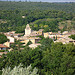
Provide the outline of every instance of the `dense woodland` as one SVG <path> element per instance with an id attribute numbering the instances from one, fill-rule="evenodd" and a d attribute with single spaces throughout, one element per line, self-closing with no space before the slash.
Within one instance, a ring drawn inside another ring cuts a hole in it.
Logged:
<path id="1" fill-rule="evenodd" d="M 24 30 L 27 23 L 28 25 L 28 22 L 33 30 L 37 30 L 41 28 L 44 29 L 44 32 L 50 31 L 57 32 L 58 30 L 62 31 L 66 30 L 70 31 L 71 29 L 75 29 L 75 10 L 74 12 L 75 8 L 75 3 L 51 3 L 35 2 L 4 2 L 0 1 L 0 32 L 3 32 L 15 30 L 17 32 L 23 32 L 24 34 Z M 65 22 L 68 21 L 70 21 L 71 22 L 69 28 L 67 28 L 68 24 L 68 23 Z M 61 23 L 64 25 L 65 26 L 61 29 L 60 27 L 62 26 Z M 22 18 L 22 16 L 25 16 L 25 18 Z M 65 23 L 62 23 L 64 21 Z"/>
<path id="2" fill-rule="evenodd" d="M 10 52 L 6 55 L 3 55 L 1 59 L 0 57 L 0 69 L 4 68 L 8 66 L 8 67 L 10 66 L 12 70 L 16 65 L 17 67 L 20 63 L 23 64 L 23 67 L 26 67 L 30 65 L 31 63 L 32 68 L 35 68 L 35 66 L 38 70 L 38 74 L 41 75 L 74 75 L 75 67 L 74 69 L 75 65 L 75 45 L 71 43 L 67 44 L 58 43 L 54 43 L 52 39 L 47 38 L 43 38 L 40 42 L 41 44 L 42 45 L 38 47 L 32 50 L 33 49 L 31 49 L 27 46 L 24 47 L 24 50 L 20 50 L 18 47 L 18 49 L 14 49 L 14 51 Z M 15 73 L 15 70 L 14 71 Z"/>
<path id="3" fill-rule="evenodd" d="M 34 30 L 44 29 L 44 32 L 52 31 L 54 32 L 67 30 L 69 31 L 75 29 L 75 3 L 52 3 L 34 2 L 4 2 L 0 1 L 0 32 L 5 32 L 14 30 L 19 33 L 24 33 L 25 26 L 29 23 L 31 28 Z M 28 70 L 27 72 L 29 73 L 33 69 L 37 68 L 36 72 L 34 73 L 37 73 L 32 75 L 74 75 L 75 67 L 75 45 L 72 43 L 67 44 L 63 44 L 59 42 L 60 43 L 54 43 L 52 39 L 46 38 L 45 38 L 42 36 L 40 36 L 41 40 L 39 43 L 41 43 L 41 46 L 38 47 L 32 50 L 32 49 L 27 46 L 32 43 L 30 42 L 30 40 L 26 46 L 22 46 L 22 43 L 20 41 L 16 41 L 15 39 L 15 43 L 11 45 L 11 48 L 13 48 L 13 51 L 7 53 L 7 55 L 3 55 L 1 59 L 0 57 L 0 74 L 3 74 L 2 71 L 3 68 L 7 68 L 8 69 L 4 70 L 6 73 L 6 70 L 9 70 L 8 67 L 11 67 L 11 69 L 9 73 L 14 73 L 14 69 L 16 65 L 17 66 L 21 63 L 23 66 L 21 68 L 24 69 L 30 65 L 32 66 L 32 69 Z M 4 36 L 5 35 L 0 34 L 0 38 L 5 38 L 5 41 L 9 40 Z M 72 35 L 69 37 L 75 39 L 75 35 Z M 3 44 L 5 42 L 1 40 L 0 40 Z M 23 75 L 25 74 L 25 71 L 22 70 L 24 74 Z M 25 18 L 22 18 L 22 16 L 25 16 Z M 21 48 L 24 48 L 24 50 L 21 50 Z M 19 68 L 18 68 L 19 71 L 21 69 Z M 22 73 L 21 71 L 20 73 Z M 4 74 L 6 74 L 5 72 Z"/>

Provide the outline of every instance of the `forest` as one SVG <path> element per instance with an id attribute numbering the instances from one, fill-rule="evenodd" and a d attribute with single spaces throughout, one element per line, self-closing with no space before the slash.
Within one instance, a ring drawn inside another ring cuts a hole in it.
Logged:
<path id="1" fill-rule="evenodd" d="M 18 33 L 24 33 L 24 31 L 26 24 L 30 24 L 30 25 L 33 30 L 44 29 L 44 32 L 50 31 L 55 32 L 60 31 L 58 30 L 62 31 L 66 30 L 71 31 L 69 30 L 75 29 L 75 10 L 74 12 L 75 8 L 75 3 L 51 3 L 35 2 L 4 2 L 0 1 L 0 32 L 6 32 L 14 30 L 15 31 Z M 72 25 L 68 25 L 68 23 L 66 23 L 68 21 L 70 21 L 70 23 Z M 62 24 L 63 24 L 64 27 L 62 29 L 59 27 L 62 27 Z M 69 28 L 66 27 L 70 26 L 69 27 Z M 24 19 L 23 17 L 24 15 Z M 63 23 L 61 22 L 63 22 L 65 23 Z"/>
<path id="2" fill-rule="evenodd" d="M 20 50 L 20 48 L 19 50 L 20 46 L 16 46 L 18 47 L 17 49 L 15 48 L 16 44 L 21 45 L 17 41 L 15 42 L 14 51 L 8 52 L 8 54 L 7 55 L 3 55 L 1 59 L 0 57 L 0 70 L 3 70 L 1 69 L 6 67 L 7 69 L 7 71 L 5 68 L 4 74 L 5 75 L 6 75 L 8 74 L 5 74 L 5 72 L 9 73 L 10 72 L 11 73 L 11 69 L 10 71 L 8 69 L 7 67 L 11 68 L 14 73 L 16 73 L 17 70 L 15 70 L 12 68 L 21 69 L 14 66 L 19 66 L 20 64 L 20 62 L 23 66 L 22 68 L 26 67 L 30 65 L 32 66 L 32 70 L 33 69 L 36 67 L 37 70 L 33 73 L 36 73 L 36 74 L 33 74 L 33 75 L 37 75 L 37 74 L 38 73 L 38 75 L 69 75 L 74 75 L 75 67 L 74 69 L 75 65 L 75 45 L 72 43 L 67 44 L 63 44 L 59 42 L 60 43 L 54 43 L 52 39 L 46 38 L 44 38 L 40 41 L 41 45 L 41 46 L 36 47 L 38 48 L 32 49 L 27 46 L 24 47 L 24 50 Z M 29 71 L 29 70 L 24 74 L 24 71 L 22 75 L 31 75 L 31 74 L 25 74 L 30 72 Z M 0 73 L 4 73 L 1 71 L 0 71 Z M 15 74 L 18 75 L 18 74 L 19 73 Z M 11 74 L 9 74 L 7 75 L 11 75 Z M 13 74 L 12 72 L 12 75 L 13 75 Z M 38 69 L 38 72 L 37 71 Z"/>

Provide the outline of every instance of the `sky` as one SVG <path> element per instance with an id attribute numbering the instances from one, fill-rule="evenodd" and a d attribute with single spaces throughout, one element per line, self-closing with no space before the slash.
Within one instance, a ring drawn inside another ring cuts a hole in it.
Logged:
<path id="1" fill-rule="evenodd" d="M 42 1 L 40 2 L 75 2 L 75 0 L 26 0 L 29 1 L 38 2 Z M 17 1 L 27 1 L 25 0 L 14 0 Z M 6 0 L 0 0 L 1 1 L 8 1 Z M 15 1 L 13 0 L 7 0 L 10 1 Z"/>
<path id="2" fill-rule="evenodd" d="M 30 0 L 33 1 L 37 1 L 48 2 L 75 2 L 75 0 Z"/>

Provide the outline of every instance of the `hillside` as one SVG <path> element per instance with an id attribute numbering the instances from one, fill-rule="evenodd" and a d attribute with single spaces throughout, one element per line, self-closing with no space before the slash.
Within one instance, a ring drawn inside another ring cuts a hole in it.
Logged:
<path id="1" fill-rule="evenodd" d="M 31 28 L 34 30 L 39 30 L 37 29 L 43 28 L 45 32 L 50 31 L 57 32 L 59 30 L 64 30 L 62 29 L 60 28 L 63 27 L 64 25 L 62 26 L 61 23 L 59 26 L 59 22 L 60 23 L 64 21 L 64 22 L 68 20 L 73 21 L 75 21 L 75 3 L 53 3 L 37 2 L 9 2 L 3 1 L 5 2 L 0 1 L 0 32 L 5 32 L 15 30 L 15 31 L 20 33 L 21 31 L 23 34 L 24 30 L 25 27 L 27 23 L 28 25 L 28 23 L 31 24 Z M 70 28 L 74 28 L 75 30 L 74 25 Z M 25 16 L 25 18 L 21 17 L 24 16 Z M 65 30 L 67 29 L 63 29 Z"/>
<path id="2" fill-rule="evenodd" d="M 59 22 L 59 29 L 64 30 L 62 31 L 66 30 L 70 31 L 68 30 L 74 30 L 75 28 L 75 21 L 67 20 L 65 21 Z"/>
<path id="3" fill-rule="evenodd" d="M 71 13 L 75 12 L 75 3 L 54 3 L 40 2 L 13 2 L 9 1 L 11 2 L 4 1 L 0 1 L 0 10 L 16 10 L 14 9 L 23 10 L 34 10 L 38 9 L 41 10 L 39 9 L 44 10 L 49 10 L 47 9 L 54 10 L 59 10 L 69 12 L 73 12 Z M 66 8 L 65 9 L 65 7 L 66 7 Z"/>

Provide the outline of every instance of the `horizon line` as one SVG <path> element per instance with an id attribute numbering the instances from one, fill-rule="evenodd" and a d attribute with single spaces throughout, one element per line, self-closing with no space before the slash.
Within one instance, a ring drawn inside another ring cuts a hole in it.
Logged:
<path id="1" fill-rule="evenodd" d="M 74 2 L 72 1 L 52 1 L 54 2 L 46 1 L 30 1 L 24 0 L 26 1 L 22 0 L 17 0 L 19 1 L 13 0 L 5 0 L 7 1 L 3 0 L 0 0 L 1 1 L 5 2 L 3 1 L 7 2 L 11 1 L 12 2 L 43 2 L 54 3 L 75 3 L 75 0 Z"/>

